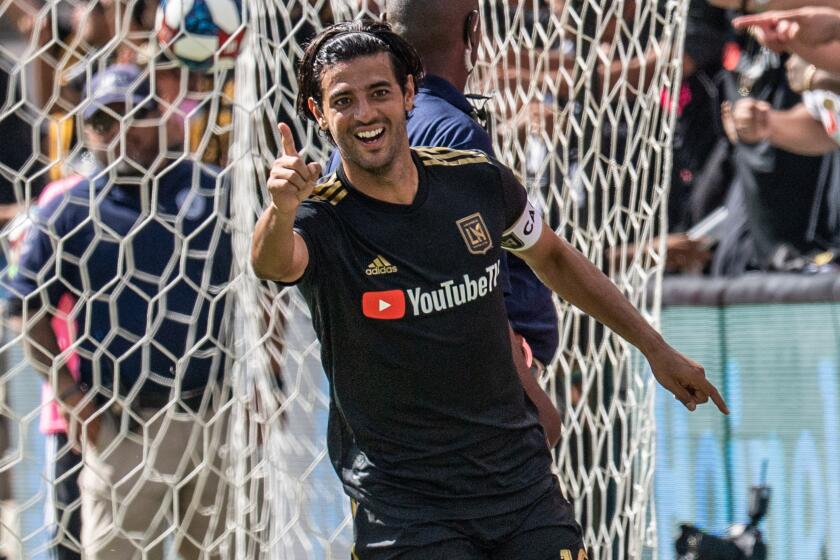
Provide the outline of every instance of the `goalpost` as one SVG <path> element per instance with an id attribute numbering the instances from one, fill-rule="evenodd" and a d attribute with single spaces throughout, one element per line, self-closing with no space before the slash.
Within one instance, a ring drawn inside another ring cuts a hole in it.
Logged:
<path id="1" fill-rule="evenodd" d="M 171 155 L 191 159 L 217 159 L 231 181 L 230 216 L 234 261 L 228 296 L 230 314 L 224 350 L 230 361 L 225 382 L 229 389 L 229 434 L 223 469 L 230 504 L 224 522 L 223 549 L 227 558 L 348 558 L 352 539 L 349 506 L 327 456 L 325 434 L 329 395 L 307 309 L 295 290 L 261 284 L 248 267 L 250 235 L 264 204 L 266 172 L 278 153 L 277 119 L 291 123 L 306 157 L 323 160 L 330 149 L 313 128 L 294 118 L 295 70 L 306 40 L 330 22 L 380 13 L 380 0 L 243 0 L 245 35 L 235 68 L 199 78 L 171 63 L 148 47 L 154 36 L 132 21 L 139 0 L 109 2 L 118 21 L 117 36 L 94 48 L 78 35 L 64 35 L 53 25 L 14 48 L 0 45 L 0 68 L 9 74 L 11 86 L 0 109 L 0 124 L 17 118 L 31 127 L 32 157 L 15 167 L 0 163 L 0 175 L 11 182 L 24 212 L 31 212 L 42 176 L 81 169 L 78 117 L 82 101 L 63 98 L 58 81 L 37 97 L 36 69 L 92 76 L 117 52 L 135 56 L 156 85 L 177 84 L 158 97 L 170 120 L 183 121 L 183 146 L 170 146 Z M 674 0 L 480 0 L 483 28 L 479 62 L 467 88 L 486 115 L 498 157 L 517 172 L 549 222 L 614 280 L 623 292 L 656 323 L 664 248 L 666 196 L 670 180 L 671 148 L 687 2 Z M 653 489 L 654 463 L 653 379 L 643 359 L 620 339 L 558 300 L 562 346 L 542 382 L 552 397 L 566 403 L 562 441 L 554 452 L 556 469 L 565 493 L 573 502 L 592 559 L 652 558 L 656 553 Z M 38 429 L 40 379 L 28 366 L 21 352 L 22 335 L 7 329 L 0 375 L 10 445 L 0 452 L 0 472 L 11 478 L 12 496 L 0 496 L 0 551 L 12 558 L 36 558 L 47 550 L 53 537 L 43 516 L 52 487 Z M 69 7 L 93 22 L 96 0 L 48 0 L 43 8 L 24 0 L 0 3 L 0 18 L 17 8 L 32 15 L 36 27 Z M 0 238 L 6 260 L 13 264 L 20 228 L 7 227 Z M 282 390 L 274 380 L 280 371 Z"/>

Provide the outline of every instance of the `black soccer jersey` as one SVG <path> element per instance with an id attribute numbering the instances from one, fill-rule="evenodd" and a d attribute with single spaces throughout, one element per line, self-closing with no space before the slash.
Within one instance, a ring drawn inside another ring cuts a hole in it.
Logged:
<path id="1" fill-rule="evenodd" d="M 527 202 L 525 191 L 509 171 L 480 152 L 418 147 L 411 152 L 419 174 L 419 188 L 412 205 L 398 205 L 370 198 L 352 187 L 341 169 L 321 183 L 298 211 L 295 227 L 307 244 L 311 260 L 298 285 L 310 308 L 314 327 L 322 346 L 322 362 L 330 381 L 332 394 L 329 434 L 329 454 L 348 494 L 374 512 L 411 519 L 479 518 L 525 506 L 551 486 L 550 457 L 534 405 L 527 399 L 514 367 L 499 276 L 502 233 L 522 216 Z"/>

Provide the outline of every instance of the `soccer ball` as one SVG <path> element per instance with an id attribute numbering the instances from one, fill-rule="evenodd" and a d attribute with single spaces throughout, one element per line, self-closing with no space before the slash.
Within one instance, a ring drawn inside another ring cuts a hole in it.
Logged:
<path id="1" fill-rule="evenodd" d="M 233 67 L 244 33 L 241 0 L 161 0 L 156 15 L 156 35 L 163 50 L 173 56 L 193 70 L 206 71 Z"/>

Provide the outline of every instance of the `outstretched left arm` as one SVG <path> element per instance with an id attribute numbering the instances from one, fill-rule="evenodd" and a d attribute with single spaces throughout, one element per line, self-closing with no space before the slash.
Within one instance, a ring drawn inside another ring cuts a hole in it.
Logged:
<path id="1" fill-rule="evenodd" d="M 543 225 L 539 239 L 530 248 L 516 252 L 535 272 L 545 284 L 561 297 L 602 323 L 639 349 L 649 361 L 654 376 L 661 385 L 671 392 L 691 411 L 699 404 L 707 402 L 710 398 L 723 413 L 728 414 L 728 408 L 716 388 L 706 379 L 703 367 L 679 353 L 666 343 L 609 279 L 582 254 L 566 241 L 555 234 L 549 226 Z"/>

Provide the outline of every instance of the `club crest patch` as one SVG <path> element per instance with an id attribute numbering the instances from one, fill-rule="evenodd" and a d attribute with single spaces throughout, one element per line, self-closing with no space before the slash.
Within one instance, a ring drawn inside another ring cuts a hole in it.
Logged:
<path id="1" fill-rule="evenodd" d="M 468 250 L 471 254 L 480 255 L 484 254 L 492 248 L 492 240 L 488 229 L 480 213 L 475 213 L 457 220 L 456 224 L 466 244 Z"/>

